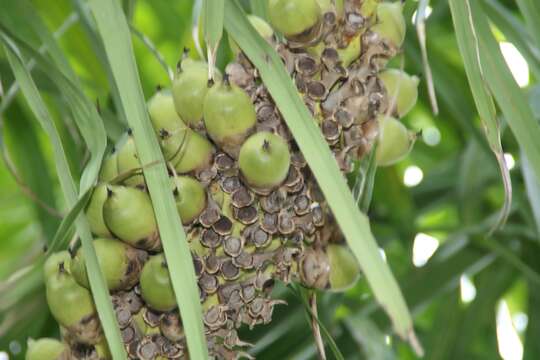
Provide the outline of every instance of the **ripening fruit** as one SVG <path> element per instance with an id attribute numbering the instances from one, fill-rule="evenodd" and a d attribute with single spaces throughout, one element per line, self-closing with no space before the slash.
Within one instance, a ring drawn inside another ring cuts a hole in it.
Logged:
<path id="1" fill-rule="evenodd" d="M 115 148 L 113 148 L 111 154 L 104 159 L 102 165 L 99 177 L 99 181 L 108 182 L 115 178 L 118 174 L 117 155 Z"/>
<path id="2" fill-rule="evenodd" d="M 255 29 L 259 35 L 267 41 L 271 41 L 274 33 L 272 27 L 265 21 L 259 17 L 254 15 L 246 15 L 251 24 Z M 230 48 L 233 54 L 237 56 L 240 51 L 240 49 L 237 43 L 233 40 L 230 34 L 228 38 Z"/>
<path id="3" fill-rule="evenodd" d="M 52 276 L 57 274 L 59 267 L 61 263 L 65 271 L 69 272 L 71 264 L 71 256 L 69 252 L 64 250 L 64 251 L 57 252 L 50 255 L 47 259 L 44 264 L 44 277 L 45 281 Z"/>
<path id="4" fill-rule="evenodd" d="M 202 169 L 210 164 L 214 151 L 214 147 L 205 137 L 190 129 L 186 128 L 175 133 L 169 133 L 163 130 L 160 134 L 160 144 L 166 159 L 172 163 L 177 173 L 182 174 Z"/>
<path id="5" fill-rule="evenodd" d="M 144 176 L 140 173 L 142 172 L 141 165 L 137 152 L 133 136 L 130 129 L 126 135 L 118 149 L 117 158 L 118 174 L 126 177 L 124 181 L 125 184 L 133 186 L 145 184 Z"/>
<path id="6" fill-rule="evenodd" d="M 85 288 L 79 285 L 75 280 L 64 268 L 63 263 L 61 263 L 58 268 L 57 273 L 49 277 L 46 283 L 46 297 L 49 308 L 53 316 L 59 324 L 71 330 L 76 336 L 78 341 L 87 344 L 95 344 L 100 338 L 100 331 L 99 324 L 95 322 L 96 310 L 90 292 Z"/>
<path id="7" fill-rule="evenodd" d="M 96 186 L 92 194 L 92 196 L 86 209 L 86 214 L 92 233 L 97 236 L 104 237 L 112 237 L 112 235 L 107 227 L 103 218 L 103 206 L 107 198 L 107 189 L 106 185 L 102 184 L 97 186 Z"/>
<path id="8" fill-rule="evenodd" d="M 402 11 L 403 4 L 400 1 L 392 3 L 386 2 L 378 4 L 376 12 L 377 20 L 375 24 L 371 29 L 372 31 L 376 33 L 382 38 L 388 41 L 397 48 L 401 47 L 405 38 L 406 26 L 405 20 Z"/>
<path id="9" fill-rule="evenodd" d="M 256 122 L 256 115 L 254 106 L 248 94 L 236 85 L 229 83 L 226 78 L 223 83 L 215 84 L 208 92 L 204 104 L 204 122 L 208 134 L 217 145 L 230 155 L 236 157 L 240 146 L 253 128 Z"/>
<path id="10" fill-rule="evenodd" d="M 108 185 L 108 196 L 103 208 L 103 215 L 107 226 L 113 235 L 135 247 L 147 250 L 154 250 L 160 248 L 159 235 L 152 205 L 149 195 L 145 192 L 137 188 L 121 186 L 114 186 Z"/>
<path id="11" fill-rule="evenodd" d="M 185 125 L 176 111 L 172 94 L 169 89 L 159 89 L 148 102 L 148 111 L 155 131 L 159 133 L 160 131 L 164 130 L 170 133 L 174 133 L 185 128 Z"/>
<path id="12" fill-rule="evenodd" d="M 388 69 L 379 73 L 379 77 L 382 81 L 387 92 L 388 98 L 388 102 L 395 104 L 394 108 L 400 118 L 401 117 L 405 116 L 412 108 L 416 103 L 418 95 L 418 88 L 419 78 L 416 76 L 412 76 L 403 71 L 396 69 Z"/>
<path id="13" fill-rule="evenodd" d="M 61 360 L 69 358 L 69 350 L 65 343 L 60 342 L 56 339 L 50 338 L 42 338 L 38 340 L 28 339 L 28 349 L 26 353 L 25 360 Z"/>
<path id="14" fill-rule="evenodd" d="M 379 137 L 376 152 L 376 157 L 377 165 L 382 166 L 389 166 L 403 159 L 411 151 L 415 138 L 399 120 L 389 116 L 380 115 L 378 118 L 379 126 Z"/>
<path id="15" fill-rule="evenodd" d="M 330 267 L 330 273 L 329 277 L 330 289 L 334 291 L 344 291 L 353 286 L 359 278 L 360 272 L 359 264 L 350 249 L 346 245 L 329 244 L 326 250 L 328 256 Z"/>
<path id="16" fill-rule="evenodd" d="M 100 267 L 104 275 L 109 290 L 113 291 L 127 289 L 132 287 L 138 282 L 138 275 L 142 265 L 140 258 L 140 251 L 120 241 L 111 239 L 98 238 L 93 241 L 93 245 L 99 262 Z M 80 285 L 89 289 L 89 284 L 84 256 L 80 247 L 71 263 L 71 274 Z"/>
<path id="17" fill-rule="evenodd" d="M 286 38 L 294 37 L 308 31 L 316 25 L 318 24 L 322 15 L 322 12 L 317 0 L 268 0 L 268 12 L 270 21 L 273 27 L 283 34 Z"/>
<path id="18" fill-rule="evenodd" d="M 141 273 L 140 280 L 141 295 L 149 307 L 155 310 L 162 311 L 170 311 L 176 307 L 176 301 L 164 255 L 160 254 L 151 257 L 145 264 Z"/>
<path id="19" fill-rule="evenodd" d="M 182 63 L 174 80 L 172 86 L 172 94 L 176 111 L 180 117 L 188 126 L 193 127 L 197 126 L 202 119 L 203 115 L 203 105 L 208 89 L 208 64 L 198 61 L 187 61 L 186 58 Z M 219 82 L 221 77 L 216 69 L 214 81 Z"/>
<path id="20" fill-rule="evenodd" d="M 290 155 L 287 143 L 283 138 L 278 135 L 263 131 L 250 136 L 241 147 L 238 161 L 241 172 L 244 177 L 249 184 L 256 188 L 263 189 L 268 189 L 273 188 L 281 184 L 287 176 L 290 164 Z"/>
<path id="21" fill-rule="evenodd" d="M 206 207 L 206 193 L 202 184 L 194 178 L 187 176 L 179 176 L 174 179 L 174 184 L 175 188 L 174 193 L 177 210 L 184 225 L 191 223 Z"/>

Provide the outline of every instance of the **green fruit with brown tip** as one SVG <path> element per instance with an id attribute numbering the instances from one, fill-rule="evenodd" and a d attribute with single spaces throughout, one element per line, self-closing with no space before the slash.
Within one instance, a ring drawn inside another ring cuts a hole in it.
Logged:
<path id="1" fill-rule="evenodd" d="M 381 115 L 378 117 L 379 129 L 379 137 L 376 152 L 376 161 L 378 166 L 388 166 L 396 163 L 406 157 L 412 148 L 415 138 L 400 121 L 390 116 Z"/>
<path id="2" fill-rule="evenodd" d="M 206 207 L 206 193 L 202 184 L 193 178 L 188 176 L 179 176 L 174 179 L 174 184 L 175 188 L 174 192 L 177 210 L 184 225 L 191 223 Z"/>
<path id="3" fill-rule="evenodd" d="M 89 202 L 86 209 L 86 216 L 88 220 L 92 233 L 97 236 L 104 237 L 113 237 L 106 225 L 103 216 L 103 206 L 107 198 L 107 189 L 106 185 L 102 184 L 95 187 Z"/>
<path id="4" fill-rule="evenodd" d="M 159 89 L 148 102 L 147 106 L 151 121 L 154 128 L 157 133 L 163 130 L 172 133 L 185 129 L 185 124 L 179 116 L 175 107 L 172 92 L 168 89 Z"/>
<path id="5" fill-rule="evenodd" d="M 108 185 L 108 197 L 104 204 L 103 211 L 105 222 L 112 234 L 132 246 L 147 250 L 154 250 L 160 247 L 158 231 L 153 208 L 149 195 L 145 192 L 137 188 L 121 186 L 114 186 Z"/>
<path id="6" fill-rule="evenodd" d="M 397 69 L 388 69 L 379 73 L 379 77 L 382 81 L 385 87 L 387 94 L 389 104 L 394 104 L 393 111 L 397 112 L 398 116 L 401 117 L 405 116 L 412 108 L 416 104 L 418 95 L 418 88 L 419 78 L 415 76 L 412 76 L 401 70 Z"/>
<path id="7" fill-rule="evenodd" d="M 120 241 L 111 239 L 98 238 L 93 241 L 93 244 L 99 264 L 104 276 L 109 290 L 114 291 L 128 289 L 134 286 L 138 280 L 138 275 L 142 266 L 141 255 L 141 251 L 134 248 Z M 89 289 L 89 284 L 84 256 L 80 247 L 71 263 L 71 274 L 80 285 Z"/>
<path id="8" fill-rule="evenodd" d="M 159 254 L 151 257 L 145 264 L 141 273 L 140 280 L 141 295 L 148 306 L 155 310 L 162 311 L 169 311 L 175 308 L 177 304 L 170 278 L 168 269 L 165 262 L 165 258 L 163 254 Z"/>
<path id="9" fill-rule="evenodd" d="M 104 182 L 108 182 L 115 178 L 118 174 L 117 153 L 114 147 L 110 155 L 104 158 L 99 176 L 99 180 Z"/>
<path id="10" fill-rule="evenodd" d="M 241 172 L 246 181 L 255 188 L 264 189 L 270 189 L 279 186 L 286 178 L 289 170 L 290 162 L 290 154 L 287 143 L 281 136 L 264 131 L 255 134 L 251 136 L 245 141 L 240 150 L 238 163 Z"/>
<path id="11" fill-rule="evenodd" d="M 344 291 L 353 286 L 359 278 L 360 272 L 360 267 L 352 251 L 345 245 L 329 244 L 326 250 L 328 256 L 330 267 L 330 273 L 329 277 L 330 289 L 333 291 Z"/>
<path id="12" fill-rule="evenodd" d="M 273 27 L 287 37 L 294 37 L 303 33 L 309 30 L 319 22 L 322 15 L 322 12 L 317 0 L 268 0 L 268 12 L 270 21 Z"/>
<path id="13" fill-rule="evenodd" d="M 248 94 L 243 90 L 237 86 L 224 81 L 222 84 L 216 84 L 209 90 L 204 103 L 204 122 L 208 134 L 219 147 L 232 156 L 236 156 L 240 146 L 256 124 L 256 115 L 254 106 Z"/>
<path id="14" fill-rule="evenodd" d="M 57 252 L 50 255 L 47 259 L 44 264 L 44 277 L 45 281 L 52 276 L 57 274 L 59 267 L 61 263 L 65 271 L 69 272 L 71 264 L 71 256 L 68 251 L 64 250 L 64 251 Z"/>
<path id="15" fill-rule="evenodd" d="M 204 137 L 198 133 L 190 129 L 186 128 L 175 133 L 161 132 L 160 137 L 160 144 L 166 160 L 172 163 L 177 173 L 182 174 L 202 169 L 208 166 L 211 162 L 214 151 L 213 145 Z"/>
<path id="16" fill-rule="evenodd" d="M 125 178 L 124 183 L 133 186 L 145 184 L 144 176 L 142 174 L 142 167 L 138 155 L 134 139 L 130 129 L 117 153 L 117 158 L 118 174 Z"/>
<path id="17" fill-rule="evenodd" d="M 273 36 L 274 32 L 271 26 L 264 20 L 257 16 L 253 15 L 247 15 L 248 20 L 255 29 L 259 35 L 267 41 L 271 41 Z M 234 55 L 238 55 L 240 53 L 240 49 L 237 43 L 233 39 L 229 34 L 228 40 L 231 50 Z"/>
<path id="18" fill-rule="evenodd" d="M 29 339 L 28 342 L 28 349 L 25 356 L 25 360 L 67 360 L 69 357 L 69 349 L 65 344 L 61 342 L 56 339 L 50 338 L 42 338 L 37 340 Z"/>
<path id="19" fill-rule="evenodd" d="M 406 29 L 406 24 L 402 10 L 403 6 L 401 2 L 389 3 L 385 2 L 378 5 L 376 11 L 376 23 L 370 30 L 378 34 L 381 38 L 386 40 L 391 44 L 397 48 L 400 48 L 404 41 Z"/>

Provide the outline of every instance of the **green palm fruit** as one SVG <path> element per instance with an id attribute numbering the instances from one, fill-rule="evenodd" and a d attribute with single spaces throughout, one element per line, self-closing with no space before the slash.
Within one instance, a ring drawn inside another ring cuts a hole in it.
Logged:
<path id="1" fill-rule="evenodd" d="M 141 273 L 140 280 L 141 295 L 149 307 L 155 310 L 162 311 L 170 311 L 176 307 L 176 301 L 169 274 L 165 261 L 165 258 L 163 254 L 159 254 L 151 257 L 144 266 Z"/>
<path id="2" fill-rule="evenodd" d="M 112 235 L 105 224 L 103 217 L 103 206 L 107 198 L 107 189 L 106 185 L 102 184 L 97 186 L 96 186 L 92 194 L 92 196 L 86 209 L 86 214 L 92 233 L 97 236 L 104 237 L 112 237 Z"/>
<path id="3" fill-rule="evenodd" d="M 358 59 L 360 56 L 362 48 L 361 35 L 358 35 L 349 42 L 348 46 L 342 49 L 337 50 L 340 61 L 341 59 L 342 66 L 347 67 L 354 61 Z"/>
<path id="4" fill-rule="evenodd" d="M 114 147 L 110 155 L 104 159 L 102 165 L 99 177 L 99 181 L 108 182 L 115 178 L 118 174 L 117 155 L 116 149 Z"/>
<path id="5" fill-rule="evenodd" d="M 57 274 L 59 266 L 62 262 L 62 265 L 65 271 L 70 271 L 71 261 L 71 256 L 69 252 L 64 250 L 56 253 L 51 254 L 47 259 L 44 264 L 44 277 L 45 281 L 52 276 Z"/>
<path id="6" fill-rule="evenodd" d="M 326 250 L 328 256 L 330 267 L 329 282 L 331 290 L 340 292 L 346 290 L 354 285 L 358 279 L 360 274 L 360 270 L 359 265 L 354 255 L 349 248 L 345 245 L 329 244 Z"/>
<path id="7" fill-rule="evenodd" d="M 374 32 L 397 48 L 400 48 L 405 38 L 406 24 L 402 11 L 403 6 L 401 2 L 387 3 L 386 2 L 378 5 L 376 10 L 377 22 L 371 29 Z"/>
<path id="8" fill-rule="evenodd" d="M 103 340 L 96 344 L 95 347 L 96 352 L 99 359 L 100 360 L 107 360 L 112 359 L 112 355 L 111 355 L 109 347 L 105 339 L 103 339 Z"/>
<path id="9" fill-rule="evenodd" d="M 95 307 L 90 292 L 85 288 L 79 285 L 75 280 L 64 268 L 61 262 L 56 273 L 49 277 L 46 283 L 46 297 L 49 308 L 53 316 L 59 324 L 67 328 L 77 341 L 86 344 L 95 344 L 101 339 L 101 333 Z"/>
<path id="10" fill-rule="evenodd" d="M 202 184 L 193 178 L 188 176 L 179 176 L 174 179 L 174 184 L 175 188 L 174 192 L 177 210 L 184 225 L 191 223 L 206 207 L 206 192 Z"/>
<path id="11" fill-rule="evenodd" d="M 317 2 L 323 14 L 327 12 L 332 11 L 334 8 L 333 0 L 317 0 Z"/>
<path id="12" fill-rule="evenodd" d="M 374 15 L 379 4 L 381 0 L 364 0 L 360 8 L 360 14 L 365 18 L 370 18 Z"/>
<path id="13" fill-rule="evenodd" d="M 388 95 L 388 102 L 394 104 L 394 108 L 400 118 L 401 117 L 405 116 L 412 108 L 416 103 L 418 95 L 418 88 L 419 78 L 416 76 L 409 76 L 406 72 L 396 69 L 388 69 L 379 73 L 379 77 L 382 81 Z"/>
<path id="14" fill-rule="evenodd" d="M 255 29 L 259 35 L 268 41 L 271 41 L 274 33 L 272 27 L 265 21 L 259 17 L 254 15 L 246 15 L 251 24 Z M 232 52 L 235 56 L 241 51 L 237 43 L 233 40 L 230 34 L 228 38 L 230 48 Z"/>
<path id="15" fill-rule="evenodd" d="M 101 238 L 97 238 L 92 242 L 99 262 L 100 267 L 104 275 L 109 290 L 114 291 L 126 289 L 133 287 L 137 283 L 139 272 L 142 266 L 141 255 L 140 251 L 124 243 L 117 240 Z M 71 274 L 80 285 L 89 289 L 89 284 L 84 256 L 80 247 L 71 263 Z"/>
<path id="16" fill-rule="evenodd" d="M 117 157 L 118 174 L 128 177 L 124 181 L 125 184 L 133 186 L 145 184 L 144 176 L 142 174 L 141 164 L 137 152 L 136 147 L 132 133 L 130 128 L 121 146 L 118 150 Z"/>
<path id="17" fill-rule="evenodd" d="M 190 129 L 186 128 L 175 133 L 169 133 L 163 130 L 160 135 L 160 144 L 166 159 L 172 163 L 176 171 L 181 174 L 190 172 L 202 169 L 208 166 L 211 162 L 214 151 L 213 145 L 204 137 L 198 133 Z"/>
<path id="18" fill-rule="evenodd" d="M 42 338 L 37 340 L 29 339 L 28 342 L 28 349 L 26 353 L 25 360 L 67 360 L 69 357 L 69 348 L 63 343 L 55 339 L 51 338 Z"/>
<path id="19" fill-rule="evenodd" d="M 268 12 L 270 21 L 273 27 L 283 34 L 286 38 L 293 38 L 306 32 L 318 24 L 322 15 L 322 12 L 317 0 L 268 0 Z"/>
<path id="20" fill-rule="evenodd" d="M 290 155 L 287 143 L 283 138 L 278 135 L 262 131 L 251 136 L 245 141 L 240 150 L 238 163 L 242 174 L 247 182 L 254 187 L 260 189 L 268 189 L 273 188 L 281 184 L 287 176 L 290 164 Z"/>
<path id="21" fill-rule="evenodd" d="M 208 64 L 198 61 L 189 61 L 183 60 L 179 67 L 178 72 L 172 84 L 172 92 L 175 108 L 181 119 L 190 127 L 197 127 L 203 116 L 203 105 L 208 89 Z M 222 77 L 216 69 L 214 81 L 219 82 Z"/>
<path id="22" fill-rule="evenodd" d="M 216 144 L 231 156 L 236 157 L 239 148 L 251 131 L 256 123 L 256 115 L 254 106 L 248 94 L 236 85 L 229 83 L 226 78 L 223 83 L 215 84 L 208 92 L 204 104 L 204 122 L 208 134 Z"/>
<path id="23" fill-rule="evenodd" d="M 172 133 L 185 129 L 185 125 L 176 111 L 173 98 L 172 93 L 169 89 L 164 89 L 158 88 L 158 90 L 148 102 L 148 111 L 154 128 L 158 133 L 163 130 Z"/>
<path id="24" fill-rule="evenodd" d="M 105 222 L 112 234 L 134 247 L 149 250 L 155 250 L 160 248 L 160 244 L 158 231 L 152 204 L 149 195 L 141 189 L 122 186 L 114 186 L 108 185 L 108 197 L 103 207 L 103 214 Z"/>
<path id="25" fill-rule="evenodd" d="M 388 166 L 394 164 L 404 158 L 410 151 L 414 143 L 415 138 L 400 121 L 392 117 L 383 115 L 379 115 L 378 119 L 379 125 L 379 135 L 378 144 L 376 150 L 376 157 L 377 165 L 382 166 Z"/>

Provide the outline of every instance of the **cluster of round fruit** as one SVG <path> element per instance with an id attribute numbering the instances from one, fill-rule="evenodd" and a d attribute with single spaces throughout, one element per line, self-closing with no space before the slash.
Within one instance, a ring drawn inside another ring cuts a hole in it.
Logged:
<path id="1" fill-rule="evenodd" d="M 208 64 L 185 57 L 179 64 L 171 89 L 161 89 L 148 101 L 148 112 L 169 169 L 170 185 L 191 249 L 204 313 L 203 317 L 210 354 L 216 358 L 235 359 L 247 344 L 238 339 L 236 330 L 243 324 L 250 326 L 271 321 L 273 306 L 284 302 L 269 297 L 274 281 L 296 281 L 307 287 L 340 291 L 354 284 L 359 272 L 358 265 L 345 245 L 339 230 L 310 170 L 256 70 L 235 43 L 230 41 L 237 60 L 227 66 L 223 75 L 216 69 L 212 80 L 208 81 Z M 404 157 L 410 149 L 413 140 L 406 128 L 394 116 L 404 116 L 416 102 L 418 80 L 397 69 L 384 69 L 387 61 L 397 53 L 404 39 L 405 25 L 399 3 L 381 3 L 377 0 L 268 0 L 269 25 L 260 18 L 249 16 L 251 24 L 278 52 L 343 171 L 349 172 L 353 163 L 369 152 L 377 138 L 376 158 L 378 165 L 389 165 Z M 131 131 L 128 131 L 104 162 L 100 178 L 85 213 L 95 238 L 93 244 L 107 283 L 128 356 L 138 359 L 187 358 L 187 348 L 152 205 Z M 35 341 L 28 352 L 30 360 L 34 352 L 41 359 L 104 359 L 108 354 L 91 295 L 82 251 L 72 251 L 53 254 L 45 264 L 47 298 L 51 312 L 61 326 L 65 344 L 48 339 Z M 274 29 L 285 37 L 279 42 Z"/>

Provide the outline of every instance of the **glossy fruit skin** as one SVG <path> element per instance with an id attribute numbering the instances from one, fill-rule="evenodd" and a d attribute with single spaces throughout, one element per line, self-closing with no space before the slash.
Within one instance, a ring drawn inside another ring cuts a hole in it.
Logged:
<path id="1" fill-rule="evenodd" d="M 155 237 L 157 233 L 157 226 L 151 201 L 149 195 L 145 192 L 139 189 L 130 187 L 108 185 L 109 194 L 103 208 L 103 213 L 106 225 L 113 234 L 130 245 L 138 248 L 147 249 L 153 245 L 148 243 L 148 239 Z"/>
<path id="2" fill-rule="evenodd" d="M 118 174 L 117 155 L 116 151 L 113 151 L 110 155 L 104 158 L 102 166 L 99 177 L 99 181 L 108 182 L 115 178 Z"/>
<path id="3" fill-rule="evenodd" d="M 399 2 L 389 3 L 385 2 L 379 4 L 376 11 L 377 23 L 370 29 L 374 32 L 397 48 L 401 47 L 405 39 L 406 25 L 402 10 L 402 4 Z"/>
<path id="4" fill-rule="evenodd" d="M 389 116 L 381 115 L 378 117 L 379 127 L 379 138 L 376 150 L 376 157 L 377 165 L 382 166 L 387 166 L 395 164 L 407 156 L 412 148 L 414 141 L 406 127 L 398 120 Z"/>
<path id="5" fill-rule="evenodd" d="M 290 153 L 287 144 L 283 138 L 278 135 L 263 131 L 255 134 L 251 136 L 245 141 L 240 150 L 238 163 L 242 174 L 248 183 L 256 188 L 269 189 L 280 185 L 286 178 L 289 170 L 290 162 Z"/>
<path id="6" fill-rule="evenodd" d="M 141 295 L 149 307 L 155 310 L 162 311 L 169 311 L 175 308 L 177 304 L 167 268 L 165 265 L 165 258 L 163 254 L 159 254 L 151 257 L 145 264 L 141 273 L 140 280 Z"/>
<path id="7" fill-rule="evenodd" d="M 104 237 L 112 237 L 112 235 L 108 229 L 105 223 L 103 216 L 103 206 L 107 198 L 107 189 L 105 183 L 100 185 L 96 186 L 92 194 L 92 196 L 87 206 L 86 210 L 86 214 L 92 233 L 97 236 Z"/>
<path id="8" fill-rule="evenodd" d="M 142 172 L 140 160 L 139 160 L 134 139 L 131 133 L 128 133 L 124 142 L 119 148 L 117 155 L 117 166 L 119 175 L 128 176 L 124 181 L 125 184 L 133 186 L 140 185 L 144 185 L 145 181 Z"/>
<path id="9" fill-rule="evenodd" d="M 410 76 L 405 72 L 398 69 L 388 69 L 379 73 L 379 77 L 383 83 L 387 92 L 389 100 L 389 103 L 394 102 L 396 111 L 399 117 L 403 117 L 413 108 L 417 101 L 418 95 L 418 88 L 419 78 L 415 76 Z"/>
<path id="10" fill-rule="evenodd" d="M 69 252 L 64 250 L 64 251 L 57 252 L 50 255 L 47 259 L 44 264 L 44 276 L 45 282 L 49 278 L 57 274 L 59 267 L 60 263 L 62 263 L 65 270 L 70 272 L 71 256 Z"/>
<path id="11" fill-rule="evenodd" d="M 25 360 L 57 360 L 62 359 L 61 356 L 65 355 L 66 357 L 69 350 L 65 344 L 61 342 L 56 339 L 50 338 L 43 338 L 35 340 L 28 339 L 28 349 L 25 356 Z"/>
<path id="12" fill-rule="evenodd" d="M 137 251 L 128 245 L 117 240 L 101 238 L 97 238 L 92 242 L 99 262 L 100 267 L 103 273 L 109 290 L 114 291 L 130 288 L 136 284 L 137 280 L 137 270 L 131 273 L 127 270 L 130 270 L 130 256 L 129 252 L 133 253 Z M 71 263 L 71 273 L 75 280 L 82 286 L 89 289 L 89 284 L 84 256 L 80 247 Z"/>
<path id="13" fill-rule="evenodd" d="M 213 145 L 204 137 L 198 133 L 190 129 L 186 128 L 175 133 L 161 135 L 160 144 L 166 160 L 172 163 L 177 173 L 182 174 L 191 172 L 202 169 L 210 164 L 214 151 Z"/>
<path id="14" fill-rule="evenodd" d="M 226 152 L 232 156 L 237 155 L 239 147 L 256 123 L 256 115 L 254 106 L 248 94 L 237 86 L 232 84 L 215 84 L 208 92 L 204 105 L 204 122 L 207 131 L 212 140 Z"/>
<path id="15" fill-rule="evenodd" d="M 175 198 L 177 210 L 184 225 L 191 223 L 205 209 L 207 201 L 205 189 L 200 182 L 193 178 L 188 176 L 178 176 L 173 181 L 176 189 L 175 194 Z"/>
<path id="16" fill-rule="evenodd" d="M 300 34 L 308 30 L 314 26 L 319 22 L 322 12 L 320 7 L 316 0 L 268 0 L 268 12 L 270 21 L 273 27 L 287 37 L 292 37 Z"/>
<path id="17" fill-rule="evenodd" d="M 163 129 L 171 134 L 184 129 L 185 125 L 176 110 L 172 93 L 170 89 L 161 89 L 156 92 L 148 102 L 147 106 L 152 124 L 158 134 Z"/>
<path id="18" fill-rule="evenodd" d="M 257 16 L 253 15 L 247 15 L 247 17 L 253 27 L 254 27 L 258 34 L 266 40 L 272 39 L 274 32 L 271 26 L 264 20 Z M 228 38 L 230 48 L 232 52 L 235 56 L 240 53 L 240 49 L 237 43 L 231 38 L 230 34 Z"/>
<path id="19" fill-rule="evenodd" d="M 350 248 L 345 245 L 329 244 L 326 250 L 330 265 L 330 274 L 329 278 L 330 288 L 332 291 L 341 292 L 346 290 L 353 286 L 359 278 L 360 272 L 359 265 L 355 257 Z"/>

